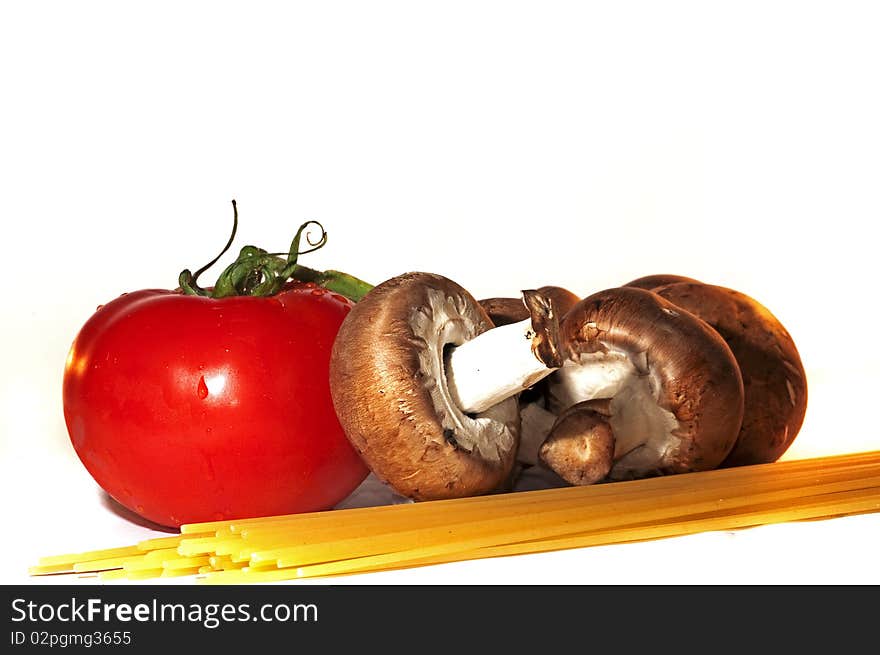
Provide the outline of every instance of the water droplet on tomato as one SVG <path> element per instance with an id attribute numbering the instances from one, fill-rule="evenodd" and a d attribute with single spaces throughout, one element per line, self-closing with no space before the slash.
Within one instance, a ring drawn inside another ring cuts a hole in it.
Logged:
<path id="1" fill-rule="evenodd" d="M 144 507 L 143 505 L 136 505 L 136 512 L 141 513 L 143 513 L 145 508 Z"/>
<path id="2" fill-rule="evenodd" d="M 212 428 L 208 427 L 205 430 L 206 434 L 210 434 L 212 432 Z"/>
<path id="3" fill-rule="evenodd" d="M 303 286 L 307 289 L 312 289 L 316 286 L 314 282 L 306 282 Z"/>
<path id="4" fill-rule="evenodd" d="M 213 516 L 214 520 L 219 521 L 223 520 L 227 517 L 221 512 L 215 512 Z"/>
<path id="5" fill-rule="evenodd" d="M 321 296 L 327 293 L 327 290 L 322 287 L 317 287 L 313 289 L 312 289 L 310 293 L 314 296 Z"/>
<path id="6" fill-rule="evenodd" d="M 102 309 L 104 305 L 102 304 L 97 305 L 97 306 L 95 311 L 98 311 Z"/>
<path id="7" fill-rule="evenodd" d="M 348 304 L 348 299 L 343 296 L 339 294 L 334 293 L 330 296 L 339 302 L 344 304 Z"/>
<path id="8" fill-rule="evenodd" d="M 208 390 L 207 385 L 205 381 L 204 376 L 200 376 L 197 388 L 197 393 L 200 399 L 205 399 L 208 395 Z"/>

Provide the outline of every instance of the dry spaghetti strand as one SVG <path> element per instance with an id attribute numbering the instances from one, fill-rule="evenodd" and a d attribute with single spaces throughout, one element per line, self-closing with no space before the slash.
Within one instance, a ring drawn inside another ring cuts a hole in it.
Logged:
<path id="1" fill-rule="evenodd" d="M 30 571 L 34 576 L 73 572 L 96 575 L 102 580 L 132 580 L 193 575 L 208 583 L 243 583 L 360 573 L 489 557 L 497 557 L 686 535 L 704 531 L 742 528 L 776 522 L 817 519 L 880 510 L 880 451 L 783 462 L 632 481 L 396 505 L 183 525 L 179 535 L 145 540 L 135 545 L 41 558 Z"/>
<path id="2" fill-rule="evenodd" d="M 612 529 L 602 529 L 555 538 L 511 543 L 490 535 L 462 540 L 452 540 L 391 553 L 353 558 L 301 567 L 277 569 L 273 571 L 245 569 L 227 573 L 208 574 L 205 582 L 222 584 L 289 580 L 299 578 L 331 576 L 451 562 L 480 558 L 529 554 L 568 549 L 688 535 L 713 530 L 727 530 L 779 522 L 880 511 L 880 487 L 867 494 L 863 490 L 833 494 L 820 502 L 814 498 L 785 503 L 780 507 L 767 507 L 757 510 L 728 513 L 722 516 L 712 514 L 676 521 L 655 523 Z"/>

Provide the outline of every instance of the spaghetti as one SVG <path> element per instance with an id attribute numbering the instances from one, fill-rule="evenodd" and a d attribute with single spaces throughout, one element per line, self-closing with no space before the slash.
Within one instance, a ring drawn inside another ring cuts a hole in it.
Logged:
<path id="1" fill-rule="evenodd" d="M 825 518 L 880 511 L 880 451 L 781 462 L 630 481 L 416 503 L 182 525 L 180 535 L 144 540 L 134 545 L 41 558 L 30 570 L 31 575 L 70 573 L 98 575 L 102 580 L 132 580 L 189 575 L 204 583 L 248 583 L 351 574 L 483 558 L 507 556 L 672 537 L 708 531 L 737 529 L 779 522 Z"/>

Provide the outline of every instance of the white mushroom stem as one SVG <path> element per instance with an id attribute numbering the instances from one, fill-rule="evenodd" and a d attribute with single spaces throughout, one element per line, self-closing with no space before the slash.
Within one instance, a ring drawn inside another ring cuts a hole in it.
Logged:
<path id="1" fill-rule="evenodd" d="M 626 352 L 610 349 L 608 351 L 581 355 L 577 362 L 567 361 L 550 383 L 551 401 L 556 410 L 560 411 L 577 403 L 586 400 L 614 397 L 633 380 L 647 373 L 647 365 L 642 366 L 641 362 L 635 361 Z"/>
<path id="2" fill-rule="evenodd" d="M 520 322 L 493 328 L 462 344 L 450 349 L 445 358 L 446 378 L 449 390 L 458 407 L 466 413 L 479 413 L 528 388 L 557 369 L 547 367 L 533 352 L 532 344 L 536 336 L 529 318 Z"/>
<path id="3" fill-rule="evenodd" d="M 550 432 L 558 416 L 544 408 L 537 402 L 532 402 L 524 405 L 520 413 L 521 420 L 520 439 L 517 454 L 517 461 L 523 464 L 537 465 L 539 460 L 538 454 L 540 449 Z"/>

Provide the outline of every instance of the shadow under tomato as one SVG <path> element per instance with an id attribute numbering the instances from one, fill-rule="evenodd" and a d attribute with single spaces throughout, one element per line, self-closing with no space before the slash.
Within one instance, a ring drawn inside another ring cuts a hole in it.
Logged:
<path id="1" fill-rule="evenodd" d="M 149 529 L 168 533 L 177 534 L 179 530 L 166 526 L 160 525 L 142 517 L 119 503 L 103 490 L 99 491 L 101 503 L 106 509 L 124 520 Z"/>

